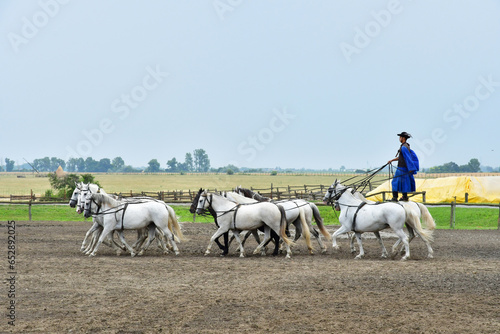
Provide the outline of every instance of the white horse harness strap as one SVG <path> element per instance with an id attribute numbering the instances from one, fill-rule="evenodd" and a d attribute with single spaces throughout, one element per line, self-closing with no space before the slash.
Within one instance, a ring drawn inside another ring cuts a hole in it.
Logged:
<path id="1" fill-rule="evenodd" d="M 241 206 L 241 204 L 238 204 L 234 209 L 233 224 L 234 229 L 236 229 L 236 217 L 238 210 Z"/>
<path id="2" fill-rule="evenodd" d="M 366 202 L 362 202 L 357 208 L 355 212 L 353 217 L 352 228 L 353 231 L 356 232 L 356 221 L 357 215 L 359 211 L 363 206 L 367 204 Z"/>
<path id="3" fill-rule="evenodd" d="M 121 230 L 125 229 L 124 228 L 124 218 L 125 212 L 129 204 L 130 203 L 125 203 L 123 209 L 121 221 Z"/>

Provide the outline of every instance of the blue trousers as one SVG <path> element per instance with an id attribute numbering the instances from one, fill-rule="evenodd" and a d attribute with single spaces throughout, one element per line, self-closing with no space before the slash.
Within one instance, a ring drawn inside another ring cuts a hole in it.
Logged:
<path id="1" fill-rule="evenodd" d="M 392 191 L 403 192 L 401 193 L 414 192 L 416 189 L 415 182 L 413 172 L 409 172 L 406 167 L 397 167 L 396 172 L 392 181 Z"/>

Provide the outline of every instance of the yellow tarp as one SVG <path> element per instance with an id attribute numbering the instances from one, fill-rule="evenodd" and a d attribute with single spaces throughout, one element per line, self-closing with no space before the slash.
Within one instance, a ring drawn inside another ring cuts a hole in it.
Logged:
<path id="1" fill-rule="evenodd" d="M 452 202 L 456 198 L 457 203 L 465 203 L 465 193 L 468 193 L 468 203 L 491 203 L 498 204 L 500 201 L 500 176 L 488 176 L 484 177 L 464 176 L 457 177 L 450 177 L 431 179 L 415 179 L 416 185 L 416 192 L 426 191 L 426 202 L 431 203 Z M 392 191 L 390 181 L 387 181 L 366 195 L 383 191 Z M 375 196 L 369 197 L 369 200 L 382 201 L 382 195 L 380 194 Z M 418 195 L 411 198 L 414 201 L 422 202 L 422 196 Z M 385 198 L 390 198 L 393 196 L 387 193 Z"/>

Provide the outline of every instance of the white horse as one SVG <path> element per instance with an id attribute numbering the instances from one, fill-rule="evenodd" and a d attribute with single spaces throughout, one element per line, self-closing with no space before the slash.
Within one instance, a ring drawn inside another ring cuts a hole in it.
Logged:
<path id="1" fill-rule="evenodd" d="M 285 211 L 286 219 L 288 224 L 294 224 L 297 230 L 299 229 L 304 232 L 304 238 L 306 239 L 306 243 L 308 247 L 308 250 L 311 255 L 313 254 L 313 248 L 311 244 L 310 237 L 310 231 L 306 221 L 305 212 L 304 208 L 296 203 L 291 201 L 284 201 L 279 203 L 283 207 Z M 245 204 L 258 203 L 258 201 L 254 199 L 246 197 L 235 192 L 224 192 L 223 196 L 239 204 Z M 296 233 L 295 239 L 292 241 L 296 242 L 300 236 L 300 233 Z M 247 236 L 245 238 L 242 242 L 244 244 L 246 240 Z"/>
<path id="2" fill-rule="evenodd" d="M 217 237 L 231 230 L 239 244 L 240 250 L 240 257 L 244 257 L 244 249 L 240 237 L 239 232 L 243 230 L 254 230 L 264 225 L 264 239 L 260 245 L 255 249 L 254 254 L 259 253 L 263 246 L 271 239 L 271 229 L 284 240 L 287 252 L 286 259 L 291 257 L 290 245 L 294 243 L 286 236 L 285 232 L 287 224 L 284 209 L 277 205 L 265 202 L 250 204 L 238 204 L 220 195 L 204 191 L 200 196 L 197 206 L 197 213 L 199 214 L 211 207 L 217 214 L 217 219 L 219 228 L 212 237 L 205 253 L 205 255 L 209 254 L 212 244 Z"/>
<path id="3" fill-rule="evenodd" d="M 170 241 L 176 255 L 180 254 L 179 253 L 174 236 L 168 227 L 169 222 L 170 212 L 164 204 L 153 201 L 121 202 L 105 194 L 97 193 L 88 193 L 85 198 L 84 207 L 84 213 L 85 217 L 89 217 L 96 211 L 96 207 L 101 209 L 99 213 L 94 214 L 102 217 L 103 223 L 103 230 L 90 256 L 95 256 L 98 249 L 103 240 L 111 233 L 115 230 L 119 232 L 120 240 L 134 257 L 136 251 L 127 244 L 123 235 L 123 230 L 137 230 L 147 228 L 149 233 L 147 242 L 143 247 L 144 251 L 148 248 L 154 237 L 156 228 L 160 230 Z"/>
<path id="4" fill-rule="evenodd" d="M 106 194 L 106 192 L 96 184 L 91 183 L 87 184 L 81 183 L 75 183 L 75 188 L 69 202 L 70 207 L 76 207 L 76 212 L 80 215 L 83 211 L 83 204 L 84 198 L 88 192 L 101 193 Z M 100 216 L 92 217 L 93 223 L 91 227 L 86 233 L 81 246 L 81 251 L 87 255 L 91 253 L 102 231 L 102 220 Z M 124 246 L 119 244 L 113 239 L 113 235 L 111 234 L 104 243 L 114 249 L 117 255 L 120 255 L 122 250 L 126 250 Z M 89 241 L 88 242 L 90 236 L 92 236 Z"/>
<path id="5" fill-rule="evenodd" d="M 428 236 L 430 237 L 430 233 L 436 228 L 436 224 L 434 219 L 425 205 L 421 203 L 410 201 L 399 201 L 400 204 L 410 208 L 417 216 L 420 222 L 420 226 L 425 225 L 425 229 L 429 231 Z M 409 244 L 416 237 L 415 232 L 410 220 L 406 225 L 409 235 Z M 430 238 L 427 239 L 422 238 L 428 250 L 427 258 L 433 258 L 433 250 L 430 244 Z M 367 203 L 372 204 L 380 203 L 366 199 L 360 192 L 356 191 L 353 194 L 355 197 Z M 384 249 L 383 243 L 377 231 L 376 236 Z M 354 247 L 353 238 L 351 238 L 351 252 Z M 398 240 L 395 245 L 395 247 L 402 243 Z M 403 251 L 405 247 L 401 246 L 401 251 Z"/>
<path id="6" fill-rule="evenodd" d="M 323 235 L 327 240 L 331 240 L 330 235 L 324 226 L 322 217 L 321 216 L 319 210 L 315 204 L 301 199 L 295 199 L 275 201 L 263 196 L 248 189 L 240 187 L 236 187 L 236 192 L 248 198 L 257 200 L 261 202 L 265 201 L 269 201 L 283 206 L 287 215 L 287 222 L 295 224 L 296 232 L 295 241 L 299 238 L 302 230 L 304 229 L 301 225 L 298 220 L 300 217 L 300 211 L 303 211 L 305 222 L 307 225 L 309 231 L 316 239 L 323 253 L 325 253 L 327 249 L 321 240 L 321 236 L 312 225 L 313 216 L 319 229 Z M 306 236 L 306 241 L 311 253 L 312 249 L 312 245 L 310 243 L 310 237 Z"/>
<path id="7" fill-rule="evenodd" d="M 170 230 L 174 235 L 175 241 L 178 242 L 185 239 L 183 235 L 174 210 L 164 202 L 150 197 L 139 197 L 123 198 L 113 195 L 108 195 L 111 197 L 124 203 L 134 203 L 146 201 L 153 201 L 163 204 L 169 212 L 169 221 L 168 226 Z M 92 252 L 103 230 L 103 225 L 102 216 L 98 214 L 99 209 L 94 206 L 93 219 L 94 223 L 87 233 L 82 243 L 81 251 L 88 255 Z M 87 184 L 79 183 L 76 187 L 69 205 L 76 203 L 78 213 L 83 212 L 83 205 L 85 196 L 89 193 L 101 193 L 106 194 L 105 190 L 94 184 Z M 142 255 L 144 251 L 143 246 L 148 236 L 148 228 L 137 230 L 137 239 L 131 247 L 136 250 L 137 255 Z M 156 229 L 155 234 L 155 239 L 158 243 L 158 247 L 166 254 L 173 249 L 169 239 L 164 236 L 160 230 Z M 107 237 L 108 241 L 102 242 L 114 248 L 118 256 L 122 250 L 127 250 L 125 245 L 116 243 L 113 237 L 113 232 Z M 88 245 L 86 245 L 89 235 L 93 235 Z M 75 194 L 78 194 L 76 201 Z"/>
<path id="8" fill-rule="evenodd" d="M 403 204 L 390 202 L 382 203 L 378 205 L 368 204 L 357 198 L 352 193 L 354 189 L 343 186 L 336 180 L 330 187 L 324 197 L 323 201 L 338 201 L 341 211 L 339 219 L 341 226 L 332 236 L 334 249 L 338 248 L 336 241 L 336 237 L 341 234 L 354 231 L 361 252 L 355 257 L 358 259 L 364 257 L 364 252 L 361 237 L 361 233 L 379 231 L 389 227 L 393 230 L 405 247 L 405 254 L 402 258 L 403 261 L 410 257 L 410 250 L 408 238 L 403 229 L 405 222 L 410 222 L 415 231 L 424 239 L 430 240 L 430 233 L 421 228 L 419 219 L 410 207 Z M 393 246 L 392 251 L 395 252 L 396 246 Z"/>

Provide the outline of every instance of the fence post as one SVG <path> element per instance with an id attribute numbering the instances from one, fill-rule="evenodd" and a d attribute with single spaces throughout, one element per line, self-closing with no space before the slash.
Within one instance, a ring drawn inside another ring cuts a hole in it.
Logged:
<path id="1" fill-rule="evenodd" d="M 423 196 L 422 194 L 423 199 L 423 203 L 426 203 L 426 191 L 423 191 Z"/>
<path id="2" fill-rule="evenodd" d="M 456 196 L 453 202 L 451 202 L 451 207 L 450 224 L 450 228 L 454 229 L 455 227 L 455 214 L 456 200 Z"/>
<path id="3" fill-rule="evenodd" d="M 497 225 L 497 229 L 500 230 L 500 202 L 499 204 L 499 216 Z"/>
<path id="4" fill-rule="evenodd" d="M 270 193 L 271 197 L 270 195 L 271 199 L 273 199 L 273 185 L 271 182 L 271 195 Z"/>
<path id="5" fill-rule="evenodd" d="M 465 196 L 465 203 L 468 203 L 468 199 L 469 195 L 466 191 Z"/>

